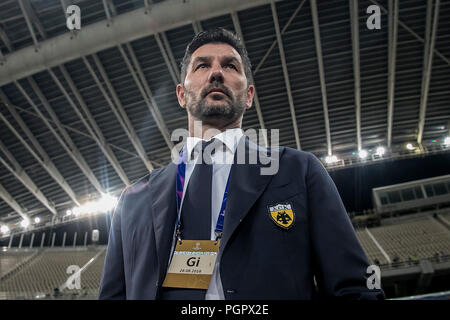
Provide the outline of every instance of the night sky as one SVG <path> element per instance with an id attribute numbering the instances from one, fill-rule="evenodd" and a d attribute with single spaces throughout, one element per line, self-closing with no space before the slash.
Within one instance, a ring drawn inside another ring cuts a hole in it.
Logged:
<path id="1" fill-rule="evenodd" d="M 450 152 L 447 153 L 416 158 L 381 162 L 376 164 L 332 171 L 329 173 L 337 187 L 348 212 L 356 211 L 357 212 L 367 209 L 372 208 L 372 199 L 371 192 L 373 188 L 427 178 L 450 174 Z"/>

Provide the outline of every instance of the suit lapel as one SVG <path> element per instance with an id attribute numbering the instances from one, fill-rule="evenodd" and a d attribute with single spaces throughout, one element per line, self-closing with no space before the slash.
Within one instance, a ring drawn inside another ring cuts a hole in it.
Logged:
<path id="1" fill-rule="evenodd" d="M 269 159 L 264 149 L 258 146 L 245 137 L 240 140 L 235 156 L 231 171 L 229 191 L 225 212 L 224 226 L 221 244 L 222 250 L 225 248 L 233 233 L 249 211 L 253 205 L 261 195 L 274 175 L 261 175 L 261 169 L 265 166 L 261 163 L 267 163 Z M 255 164 L 248 164 L 249 152 L 258 152 L 259 149 L 258 157 L 263 161 L 259 161 Z M 237 156 L 238 152 L 242 152 L 245 147 L 246 164 L 237 164 Z"/>
<path id="2" fill-rule="evenodd" d="M 175 184 L 176 178 L 176 165 L 171 163 L 162 169 L 157 176 L 154 177 L 150 187 L 152 195 L 152 204 L 153 222 L 158 260 L 159 270 L 159 278 L 161 282 L 163 277 L 168 263 L 173 237 L 173 233 L 176 220 L 176 201 L 175 194 L 176 188 Z"/>

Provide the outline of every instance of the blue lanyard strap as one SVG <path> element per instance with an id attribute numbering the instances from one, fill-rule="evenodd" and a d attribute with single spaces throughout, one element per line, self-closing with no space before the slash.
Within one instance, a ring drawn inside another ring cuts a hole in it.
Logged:
<path id="1" fill-rule="evenodd" d="M 180 153 L 178 161 L 179 163 L 177 167 L 176 178 L 176 192 L 177 210 L 178 216 L 176 228 L 176 235 L 179 242 L 181 243 L 181 207 L 185 182 L 186 165 L 186 161 L 185 148 L 183 148 Z M 227 182 L 220 210 L 215 229 L 216 241 L 221 238 L 223 230 L 224 217 L 228 193 L 228 189 L 230 180 L 231 172 L 231 167 L 230 172 L 228 176 Z"/>

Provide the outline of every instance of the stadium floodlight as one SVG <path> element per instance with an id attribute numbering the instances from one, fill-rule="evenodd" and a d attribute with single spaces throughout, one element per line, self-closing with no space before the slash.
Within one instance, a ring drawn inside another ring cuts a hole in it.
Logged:
<path id="1" fill-rule="evenodd" d="M 7 225 L 2 225 L 0 228 L 0 232 L 4 234 L 8 233 L 10 229 L 9 228 Z"/>
<path id="2" fill-rule="evenodd" d="M 82 213 L 81 208 L 82 207 L 75 207 L 71 210 L 67 210 L 71 212 L 71 214 L 76 215 L 74 216 L 78 216 Z"/>
<path id="3" fill-rule="evenodd" d="M 447 136 L 444 140 L 444 145 L 446 146 L 450 146 L 450 136 Z"/>
<path id="4" fill-rule="evenodd" d="M 330 155 L 325 158 L 325 162 L 328 164 L 334 163 L 338 161 L 338 158 L 334 155 Z"/>
<path id="5" fill-rule="evenodd" d="M 66 212 L 66 216 L 69 216 L 73 214 L 73 211 L 71 210 L 67 210 Z"/>
<path id="6" fill-rule="evenodd" d="M 385 153 L 385 148 L 381 146 L 380 146 L 378 147 L 377 147 L 376 151 L 376 155 L 381 156 L 383 156 Z"/>
<path id="7" fill-rule="evenodd" d="M 40 222 L 40 218 L 38 217 L 37 216 L 34 220 L 34 221 L 36 224 Z"/>
<path id="8" fill-rule="evenodd" d="M 415 148 L 411 143 L 407 143 L 409 144 L 406 144 L 406 148 L 409 150 L 414 150 Z"/>
<path id="9" fill-rule="evenodd" d="M 101 199 L 97 202 L 97 204 L 99 211 L 105 213 L 114 209 L 117 204 L 118 200 L 117 198 L 108 194 L 103 194 Z"/>
<path id="10" fill-rule="evenodd" d="M 369 153 L 365 150 L 363 149 L 359 151 L 358 154 L 359 158 L 363 159 L 367 158 L 368 154 Z"/>
<path id="11" fill-rule="evenodd" d="M 20 224 L 23 228 L 27 228 L 30 224 L 30 220 L 27 218 L 23 219 L 20 223 Z"/>
<path id="12" fill-rule="evenodd" d="M 80 207 L 81 214 L 89 214 L 93 213 L 97 211 L 97 207 L 95 202 L 88 202 L 84 204 Z"/>
<path id="13" fill-rule="evenodd" d="M 102 196 L 99 200 L 87 202 L 80 206 L 67 211 L 67 216 L 72 214 L 76 216 L 83 215 L 89 215 L 102 213 L 106 213 L 114 209 L 117 204 L 118 200 L 117 198 L 112 196 L 108 194 L 102 194 Z"/>

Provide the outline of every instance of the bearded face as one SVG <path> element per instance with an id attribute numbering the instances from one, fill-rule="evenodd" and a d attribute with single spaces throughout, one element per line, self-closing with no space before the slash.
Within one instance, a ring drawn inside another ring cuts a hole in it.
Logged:
<path id="1" fill-rule="evenodd" d="M 177 95 L 180 105 L 188 110 L 188 115 L 195 120 L 199 120 L 204 123 L 219 126 L 225 126 L 236 121 L 241 121 L 244 111 L 251 107 L 254 91 L 254 87 L 248 83 L 241 57 L 237 51 L 230 45 L 221 43 L 211 43 L 202 46 L 193 52 L 190 61 L 183 84 L 177 85 Z"/>
<path id="2" fill-rule="evenodd" d="M 232 122 L 240 118 L 246 110 L 246 90 L 233 93 L 220 81 L 215 80 L 208 86 L 200 92 L 196 92 L 192 90 L 185 89 L 186 103 L 186 107 L 189 113 L 195 118 L 204 122 L 208 122 L 212 120 L 221 120 Z"/>

